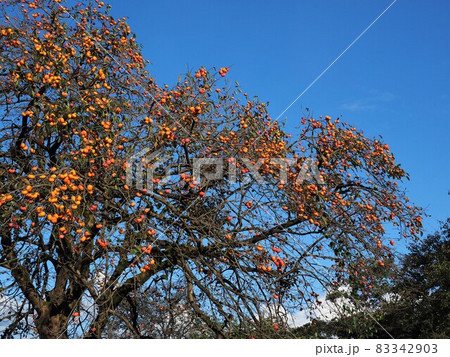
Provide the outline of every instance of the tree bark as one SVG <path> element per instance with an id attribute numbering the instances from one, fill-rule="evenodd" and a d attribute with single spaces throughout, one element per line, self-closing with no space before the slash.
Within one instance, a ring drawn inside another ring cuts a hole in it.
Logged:
<path id="1" fill-rule="evenodd" d="M 61 313 L 52 314 L 51 308 L 46 308 L 36 321 L 36 325 L 38 332 L 40 338 L 45 339 L 64 339 L 68 338 L 66 328 L 68 317 Z"/>

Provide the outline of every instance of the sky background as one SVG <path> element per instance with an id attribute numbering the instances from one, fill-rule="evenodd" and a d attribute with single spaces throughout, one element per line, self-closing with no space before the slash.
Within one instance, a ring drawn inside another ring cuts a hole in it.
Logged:
<path id="1" fill-rule="evenodd" d="M 438 221 L 450 216 L 450 146 L 448 137 L 450 126 L 450 33 L 449 28 L 450 0 L 399 0 L 283 116 L 286 120 L 286 131 L 296 134 L 301 117 L 309 107 L 314 115 L 340 116 L 370 137 L 382 136 L 411 178 L 404 186 L 412 202 L 425 208 L 430 217 L 424 220 L 425 232 L 429 234 L 438 228 Z M 268 102 L 270 115 L 275 119 L 393 0 L 307 0 L 285 1 L 247 0 L 211 1 L 205 0 L 183 1 L 109 0 L 114 17 L 125 16 L 139 43 L 143 45 L 143 56 L 151 62 L 149 71 L 159 84 L 175 84 L 179 74 L 204 66 L 208 68 L 232 67 L 227 76 L 229 80 L 239 82 L 243 90 Z"/>

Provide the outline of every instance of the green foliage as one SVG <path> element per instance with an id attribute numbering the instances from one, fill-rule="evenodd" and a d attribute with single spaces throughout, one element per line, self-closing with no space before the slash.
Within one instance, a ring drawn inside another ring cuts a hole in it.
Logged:
<path id="1" fill-rule="evenodd" d="M 442 226 L 440 231 L 427 237 L 424 241 L 413 245 L 410 253 L 403 259 L 403 269 L 396 282 L 393 290 L 400 298 L 385 306 L 384 315 L 380 322 L 395 338 L 450 338 L 450 218 Z"/>
<path id="2" fill-rule="evenodd" d="M 295 335 L 304 337 L 315 338 L 337 337 L 344 338 L 402 338 L 450 338 L 450 217 L 441 227 L 440 231 L 428 236 L 425 240 L 413 244 L 410 248 L 410 252 L 403 257 L 400 271 L 392 283 L 390 294 L 384 296 L 384 302 L 380 301 L 378 307 L 372 311 L 364 313 L 358 312 L 328 321 L 322 321 L 316 320 L 295 330 Z"/>

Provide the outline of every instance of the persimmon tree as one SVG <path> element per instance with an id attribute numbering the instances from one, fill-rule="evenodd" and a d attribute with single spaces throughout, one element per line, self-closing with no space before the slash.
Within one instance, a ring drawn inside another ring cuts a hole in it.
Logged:
<path id="1" fill-rule="evenodd" d="M 112 18 L 103 2 L 69 4 L 56 0 L 2 0 L 0 31 L 0 104 L 1 108 L 0 171 L 1 242 L 0 251 L 1 316 L 5 337 L 36 335 L 45 338 L 128 336 L 133 337 L 182 337 L 183 324 L 188 326 L 190 336 L 231 337 L 244 325 L 254 337 L 283 336 L 289 312 L 317 303 L 321 286 L 350 285 L 357 294 L 369 297 L 379 278 L 387 277 L 393 257 L 385 232 L 386 226 L 396 226 L 407 240 L 420 233 L 420 211 L 409 203 L 398 184 L 406 175 L 381 139 L 369 139 L 350 125 L 331 118 L 302 118 L 298 138 L 289 137 L 269 115 L 265 104 L 225 81 L 228 69 L 209 70 L 202 68 L 181 78 L 175 86 L 157 85 L 148 72 L 139 47 L 125 20 Z M 193 174 L 200 159 L 211 159 L 202 168 L 205 178 Z M 206 180 L 206 173 L 216 172 L 221 163 L 224 170 L 220 178 Z"/>

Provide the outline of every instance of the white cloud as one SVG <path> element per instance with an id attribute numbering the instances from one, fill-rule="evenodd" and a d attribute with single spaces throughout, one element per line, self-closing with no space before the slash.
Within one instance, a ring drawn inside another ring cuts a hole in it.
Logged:
<path id="1" fill-rule="evenodd" d="M 339 108 L 343 110 L 352 111 L 352 112 L 372 110 L 376 109 L 379 105 L 388 102 L 392 101 L 397 97 L 393 93 L 380 91 L 376 90 L 371 90 L 368 96 L 364 98 L 360 99 L 347 103 L 342 104 Z"/>
<path id="2" fill-rule="evenodd" d="M 314 309 L 306 309 L 295 313 L 291 315 L 290 322 L 290 327 L 298 327 L 303 325 L 309 322 L 314 319 L 325 321 L 329 321 L 336 317 L 344 315 L 344 306 L 348 306 L 353 305 L 349 299 L 341 297 L 331 300 L 326 299 L 326 295 L 319 295 L 319 300 L 323 302 Z M 338 289 L 343 293 L 347 292 L 349 288 L 344 286 Z"/>
<path id="3" fill-rule="evenodd" d="M 364 102 L 358 101 L 355 102 L 343 104 L 338 108 L 344 110 L 345 110 L 353 112 L 369 110 L 372 110 L 376 108 L 376 107 L 377 106 L 373 105 L 364 104 Z"/>

